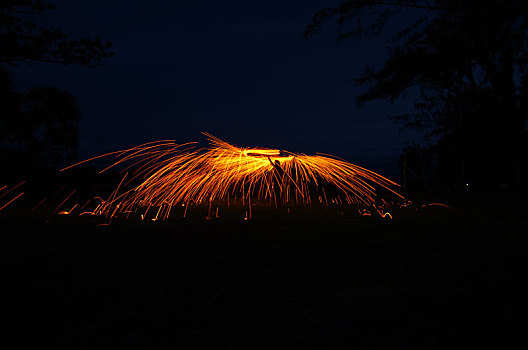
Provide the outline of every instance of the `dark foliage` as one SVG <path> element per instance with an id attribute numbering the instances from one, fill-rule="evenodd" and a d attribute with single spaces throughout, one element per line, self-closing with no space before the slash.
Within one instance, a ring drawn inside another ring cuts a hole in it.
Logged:
<path id="1" fill-rule="evenodd" d="M 100 38 L 72 38 L 60 28 L 48 28 L 41 25 L 34 19 L 55 8 L 49 1 L 35 0 L 9 0 L 0 2 L 0 62 L 15 65 L 20 62 L 47 62 L 78 65 L 92 67 L 101 66 L 105 59 L 115 55 L 111 50 L 112 42 L 104 41 Z"/>
<path id="2" fill-rule="evenodd" d="M 2 81 L 3 92 L 2 96 L 6 103 L 2 107 L 5 113 L 0 120 L 0 137 L 3 148 L 2 156 L 10 160 L 11 164 L 16 163 L 24 169 L 37 167 L 48 168 L 54 168 L 74 159 L 76 154 L 77 142 L 77 128 L 80 117 L 80 111 L 75 97 L 66 91 L 61 90 L 53 86 L 32 88 L 25 94 L 14 91 L 9 77 L 6 81 Z M 6 71 L 0 69 L 4 77 L 8 77 Z"/>
<path id="3" fill-rule="evenodd" d="M 72 160 L 75 156 L 77 145 L 77 127 L 80 117 L 80 112 L 75 96 L 54 86 L 36 87 L 24 93 L 16 91 L 9 68 L 22 63 L 30 64 L 37 63 L 56 63 L 94 68 L 102 65 L 106 59 L 115 55 L 111 50 L 112 44 L 99 38 L 72 38 L 60 28 L 51 28 L 40 25 L 39 22 L 46 13 L 55 8 L 49 1 L 35 0 L 10 0 L 0 2 L 0 143 L 1 149 L 0 156 L 5 164 L 10 164 L 12 171 L 40 168 L 54 168 Z"/>
<path id="4" fill-rule="evenodd" d="M 337 8 L 319 10 L 304 34 L 308 38 L 318 31 L 325 21 L 335 17 L 339 26 L 337 39 L 378 35 L 392 19 L 413 19 L 391 37 L 390 55 L 380 68 L 369 67 L 355 82 L 367 88 L 356 100 L 360 104 L 377 99 L 395 100 L 402 97 L 416 96 L 415 112 L 411 114 L 393 117 L 406 126 L 421 129 L 435 146 L 439 173 L 443 174 L 446 183 L 477 182 L 485 186 L 498 182 L 519 183 L 523 154 L 521 145 L 526 138 L 526 121 L 528 106 L 528 3 L 522 0 L 458 1 L 441 0 L 433 1 L 365 1 L 349 0 L 341 3 Z"/>

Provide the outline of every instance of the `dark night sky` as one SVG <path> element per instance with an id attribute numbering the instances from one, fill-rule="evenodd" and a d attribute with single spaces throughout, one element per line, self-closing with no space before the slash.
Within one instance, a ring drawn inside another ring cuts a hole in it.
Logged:
<path id="1" fill-rule="evenodd" d="M 114 42 L 116 55 L 103 67 L 96 70 L 71 66 L 37 64 L 32 66 L 21 64 L 15 74 L 17 86 L 56 85 L 77 95 L 83 113 L 80 128 L 80 155 L 84 157 L 159 139 L 174 139 L 180 142 L 201 139 L 200 131 L 206 131 L 240 146 L 265 146 L 307 153 L 322 152 L 340 156 L 354 162 L 359 160 L 380 170 L 394 171 L 395 160 L 401 148 L 415 136 L 389 120 L 390 115 L 405 110 L 410 104 L 391 105 L 384 102 L 371 103 L 362 108 L 355 107 L 354 97 L 362 90 L 354 85 L 352 77 L 359 75 L 366 64 L 379 64 L 386 56 L 386 45 L 383 39 L 336 43 L 334 25 L 326 26 L 320 35 L 308 41 L 301 40 L 302 33 L 314 13 L 320 8 L 337 4 L 339 0 L 239 1 L 136 1 L 106 0 L 76 1 L 56 0 L 57 9 L 48 14 L 48 23 L 61 27 L 74 36 L 99 36 Z"/>

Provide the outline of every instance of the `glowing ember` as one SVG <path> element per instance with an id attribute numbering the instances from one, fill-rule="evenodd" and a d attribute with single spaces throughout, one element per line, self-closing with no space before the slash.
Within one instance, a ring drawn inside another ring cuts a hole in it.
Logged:
<path id="1" fill-rule="evenodd" d="M 140 218 L 144 219 L 149 211 L 155 216 L 152 220 L 164 219 L 168 217 L 173 206 L 185 206 L 185 212 L 190 203 L 209 203 L 220 200 L 229 202 L 230 198 L 238 196 L 248 207 L 251 219 L 251 202 L 267 199 L 276 206 L 292 203 L 301 204 L 310 204 L 314 201 L 324 203 L 356 204 L 367 207 L 375 206 L 379 201 L 375 188 L 383 188 L 402 198 L 395 190 L 398 184 L 376 173 L 331 156 L 319 154 L 310 156 L 273 149 L 236 147 L 209 134 L 204 133 L 211 145 L 207 148 L 196 148 L 195 142 L 179 145 L 169 140 L 148 143 L 125 150 L 105 154 L 73 165 L 63 170 L 97 158 L 114 155 L 117 161 L 102 171 L 121 165 L 125 165 L 123 178 L 107 200 L 100 199 L 100 204 L 90 213 L 96 215 L 105 215 L 111 218 L 121 214 L 129 215 L 139 208 L 146 208 Z M 391 214 L 378 212 L 384 217 Z M 215 215 L 218 217 L 218 207 Z M 73 209 L 62 214 L 70 213 Z"/>

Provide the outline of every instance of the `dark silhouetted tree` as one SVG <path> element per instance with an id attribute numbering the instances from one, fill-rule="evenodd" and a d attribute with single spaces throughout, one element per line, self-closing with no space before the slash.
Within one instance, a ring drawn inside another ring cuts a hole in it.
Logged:
<path id="1" fill-rule="evenodd" d="M 25 94 L 14 91 L 11 81 L 7 75 L 7 71 L 0 69 L 5 79 L 2 83 L 2 118 L 0 118 L 0 133 L 1 145 L 6 149 L 11 150 L 10 155 L 23 158 L 18 161 L 25 161 L 24 167 L 40 167 L 51 168 L 59 166 L 74 159 L 77 145 L 78 125 L 80 117 L 80 111 L 76 99 L 73 95 L 54 86 L 32 88 Z"/>
<path id="2" fill-rule="evenodd" d="M 0 4 L 0 63 L 6 63 L 12 65 L 22 62 L 46 62 L 78 65 L 92 67 L 101 66 L 105 59 L 115 54 L 111 51 L 112 43 L 108 41 L 104 41 L 100 38 L 83 38 L 73 39 L 60 28 L 51 28 L 40 25 L 36 19 L 40 18 L 47 12 L 55 8 L 49 1 L 35 0 L 3 0 Z"/>
<path id="3" fill-rule="evenodd" d="M 430 188 L 429 181 L 432 179 L 434 166 L 434 159 L 431 153 L 431 149 L 418 144 L 411 144 L 404 148 L 399 160 L 399 165 L 402 170 L 402 186 L 404 191 L 408 192 L 417 192 L 431 189 Z"/>
<path id="4" fill-rule="evenodd" d="M 25 97 L 19 125 L 20 130 L 20 134 L 27 133 L 27 136 L 20 142 L 27 142 L 27 149 L 39 159 L 45 162 L 46 165 L 58 166 L 62 164 L 66 161 L 72 161 L 75 155 L 77 146 L 78 124 L 80 117 L 80 111 L 75 97 L 71 94 L 65 91 L 61 91 L 56 87 L 51 86 L 49 87 L 39 87 L 31 89 Z"/>
<path id="5" fill-rule="evenodd" d="M 368 37 L 382 33 L 389 23 L 395 24 L 405 22 L 390 38 L 390 54 L 381 67 L 367 67 L 363 75 L 355 80 L 366 89 L 356 100 L 360 104 L 377 99 L 393 100 L 412 95 L 416 100 L 414 113 L 393 117 L 407 126 L 420 129 L 434 142 L 439 176 L 449 184 L 464 181 L 486 184 L 501 182 L 516 182 L 519 178 L 522 140 L 526 137 L 526 121 L 528 106 L 528 2 L 523 0 L 396 0 L 392 1 L 348 0 L 336 7 L 319 10 L 306 30 L 305 37 L 309 38 L 317 32 L 326 20 L 335 19 L 338 24 L 338 40 L 354 37 Z"/>
<path id="6" fill-rule="evenodd" d="M 38 0 L 3 0 L 0 5 L 0 145 L 11 152 L 24 153 L 25 161 L 39 166 L 54 167 L 65 161 L 71 161 L 75 154 L 77 143 L 77 130 L 80 114 L 75 97 L 70 94 L 55 87 L 35 87 L 25 94 L 15 91 L 9 68 L 20 64 L 47 63 L 56 63 L 94 68 L 102 65 L 106 59 L 115 55 L 111 50 L 112 44 L 99 38 L 72 38 L 60 28 L 52 28 L 38 24 L 40 18 L 55 7 L 48 1 Z"/>

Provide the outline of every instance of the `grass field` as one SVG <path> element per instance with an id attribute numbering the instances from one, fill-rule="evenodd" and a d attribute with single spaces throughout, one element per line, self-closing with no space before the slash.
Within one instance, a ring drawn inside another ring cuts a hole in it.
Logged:
<path id="1" fill-rule="evenodd" d="M 110 226 L 98 227 L 88 219 L 62 217 L 47 222 L 10 215 L 1 216 L 4 308 L 4 314 L 12 327 L 5 331 L 21 345 L 28 343 L 72 349 L 108 346 L 148 349 L 273 349 L 282 348 L 405 349 L 474 348 L 483 347 L 508 348 L 523 336 L 525 330 L 521 308 L 526 295 L 525 288 L 528 221 L 522 202 L 505 198 L 452 200 L 453 212 L 438 208 L 398 213 L 393 220 L 345 215 L 267 215 L 246 222 L 238 217 L 221 216 L 218 220 L 205 220 L 199 215 L 166 222 L 118 222 Z"/>

